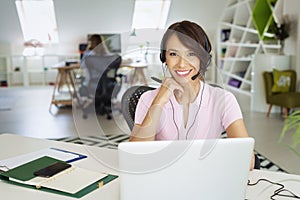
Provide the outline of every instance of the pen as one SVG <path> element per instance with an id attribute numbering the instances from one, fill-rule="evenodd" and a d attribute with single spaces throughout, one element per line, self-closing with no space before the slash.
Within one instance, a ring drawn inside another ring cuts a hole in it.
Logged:
<path id="1" fill-rule="evenodd" d="M 161 81 L 159 78 L 151 76 L 151 79 L 159 83 L 162 83 L 162 79 Z"/>

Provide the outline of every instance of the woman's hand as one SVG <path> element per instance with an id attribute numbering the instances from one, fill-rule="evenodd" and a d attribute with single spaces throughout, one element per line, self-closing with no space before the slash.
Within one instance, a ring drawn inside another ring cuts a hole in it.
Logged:
<path id="1" fill-rule="evenodd" d="M 153 103 L 155 104 L 164 105 L 168 102 L 170 98 L 173 93 L 175 94 L 177 98 L 181 99 L 183 93 L 183 89 L 182 86 L 177 83 L 173 78 L 167 77 L 162 81 L 162 83 L 160 89 Z"/>
<path id="2" fill-rule="evenodd" d="M 172 78 L 166 77 L 162 82 L 162 84 L 159 91 L 157 95 L 154 99 L 142 123 L 143 124 L 135 124 L 130 138 L 130 141 L 150 141 L 155 140 L 155 136 L 157 127 L 159 122 L 164 105 L 168 102 L 172 94 L 175 93 L 178 99 L 179 97 L 180 99 L 183 93 L 183 88 Z"/>

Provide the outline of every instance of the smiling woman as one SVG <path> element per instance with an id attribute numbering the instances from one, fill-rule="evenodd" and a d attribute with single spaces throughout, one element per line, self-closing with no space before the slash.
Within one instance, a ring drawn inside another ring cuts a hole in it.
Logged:
<path id="1" fill-rule="evenodd" d="M 241 110 L 237 101 L 233 94 L 221 88 L 212 86 L 205 83 L 205 72 L 210 61 L 211 44 L 206 33 L 198 24 L 188 21 L 181 21 L 171 25 L 165 33 L 161 42 L 161 48 L 160 59 L 169 71 L 172 76 L 163 78 L 160 88 L 143 93 L 137 105 L 135 116 L 135 121 L 130 140 L 135 141 L 168 140 L 184 140 L 205 139 L 220 138 L 225 129 L 228 137 L 249 137 L 245 127 Z M 254 166 L 254 155 L 253 153 L 251 168 L 252 170 Z"/>
<path id="2" fill-rule="evenodd" d="M 213 87 L 205 83 L 204 79 L 207 66 L 210 61 L 211 44 L 205 32 L 198 24 L 188 21 L 183 21 L 172 24 L 165 33 L 161 42 L 161 49 L 160 60 L 165 63 L 172 77 L 165 77 L 160 88 L 144 93 L 141 98 L 137 107 L 135 118 L 135 125 L 132 132 L 131 140 L 155 140 L 190 139 L 216 138 L 220 137 L 225 128 L 229 137 L 248 137 L 242 118 L 242 114 L 235 98 L 231 93 L 222 89 Z"/>

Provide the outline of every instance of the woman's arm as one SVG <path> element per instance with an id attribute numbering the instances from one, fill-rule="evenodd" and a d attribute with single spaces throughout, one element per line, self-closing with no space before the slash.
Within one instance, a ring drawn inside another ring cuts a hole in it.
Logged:
<path id="1" fill-rule="evenodd" d="M 149 109 L 146 115 L 144 120 L 143 120 L 142 124 L 134 124 L 134 125 L 129 141 L 151 141 L 155 140 L 156 129 L 158 125 L 161 114 L 163 109 L 161 105 L 157 104 L 152 104 Z"/>
<path id="2" fill-rule="evenodd" d="M 182 91 L 182 88 L 176 83 L 174 79 L 170 78 L 165 78 L 158 92 L 158 93 L 154 99 L 142 123 L 140 124 L 135 124 L 134 126 L 129 140 L 132 141 L 150 141 L 155 140 L 155 136 L 156 132 L 161 116 L 163 109 L 163 108 L 168 101 L 175 90 Z"/>
<path id="3" fill-rule="evenodd" d="M 228 126 L 226 130 L 227 136 L 231 138 L 244 137 L 249 137 L 249 136 L 246 129 L 243 119 L 239 119 L 235 121 Z"/>

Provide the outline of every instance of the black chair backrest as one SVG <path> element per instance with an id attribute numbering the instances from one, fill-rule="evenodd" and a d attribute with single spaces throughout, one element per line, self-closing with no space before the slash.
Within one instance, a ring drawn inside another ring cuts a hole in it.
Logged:
<path id="1" fill-rule="evenodd" d="M 131 131 L 134 125 L 135 112 L 137 104 L 142 94 L 147 91 L 155 89 L 155 88 L 147 86 L 133 86 L 126 90 L 122 97 L 121 104 L 122 113 Z"/>
<path id="2" fill-rule="evenodd" d="M 114 79 L 116 77 L 117 71 L 121 63 L 121 56 L 115 55 L 93 55 L 86 57 L 85 61 L 88 72 L 90 76 L 90 80 L 88 86 L 88 88 L 93 96 L 96 92 L 97 88 L 99 88 L 99 84 L 104 84 L 109 78 L 113 78 Z M 111 77 L 109 74 L 112 73 Z"/>

